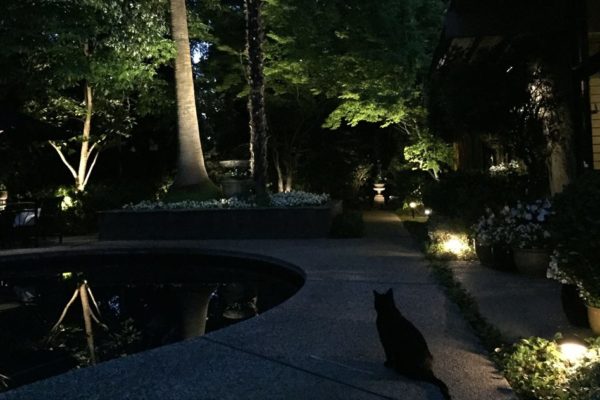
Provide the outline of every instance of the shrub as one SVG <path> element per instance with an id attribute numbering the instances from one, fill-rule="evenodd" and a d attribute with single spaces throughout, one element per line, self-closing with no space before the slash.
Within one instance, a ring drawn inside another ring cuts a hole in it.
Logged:
<path id="1" fill-rule="evenodd" d="M 429 244 L 428 254 L 436 258 L 449 260 L 456 259 L 471 259 L 475 257 L 474 250 L 470 242 L 467 227 L 463 224 L 461 220 L 445 218 L 437 215 L 430 218 L 428 222 L 429 239 L 430 245 Z"/>
<path id="2" fill-rule="evenodd" d="M 588 339 L 588 350 L 582 359 L 575 361 L 570 361 L 562 356 L 557 341 L 562 337 L 558 334 L 554 341 L 536 337 L 524 339 L 513 345 L 505 354 L 503 362 L 505 375 L 515 392 L 524 399 L 552 400 L 589 399 L 597 399 L 600 392 L 597 386 L 597 381 L 600 370 L 600 338 Z"/>
<path id="3" fill-rule="evenodd" d="M 463 219 L 469 225 L 474 224 L 480 216 L 484 214 L 485 208 L 500 209 L 507 204 L 513 204 L 520 200 L 530 200 L 540 196 L 541 189 L 535 189 L 538 185 L 531 181 L 529 177 L 525 176 L 506 175 L 492 176 L 482 173 L 453 173 L 442 176 L 440 180 L 426 185 L 423 191 L 423 202 L 427 207 L 431 207 L 435 213 Z"/>
<path id="4" fill-rule="evenodd" d="M 556 247 L 561 255 L 559 259 L 558 268 L 563 275 L 577 283 L 586 295 L 588 303 L 600 304 L 600 172 L 589 172 L 576 180 L 566 187 L 563 192 L 555 196 L 554 203 L 555 214 L 550 225 L 550 230 Z"/>

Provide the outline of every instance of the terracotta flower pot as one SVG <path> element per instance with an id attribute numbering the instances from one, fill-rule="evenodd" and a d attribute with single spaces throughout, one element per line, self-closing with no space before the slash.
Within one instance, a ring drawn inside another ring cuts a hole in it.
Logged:
<path id="1" fill-rule="evenodd" d="M 492 266 L 496 269 L 507 271 L 512 271 L 515 269 L 513 257 L 512 253 L 512 249 L 506 245 L 497 244 L 492 246 L 493 262 Z"/>
<path id="2" fill-rule="evenodd" d="M 588 305 L 587 306 L 587 311 L 590 327 L 594 334 L 599 335 L 600 335 L 600 308 L 595 307 Z"/>
<path id="3" fill-rule="evenodd" d="M 589 327 L 587 308 L 584 302 L 579 295 L 577 286 L 573 284 L 562 284 L 561 289 L 561 303 L 563 311 L 569 322 L 571 324 L 578 327 L 587 328 Z"/>
<path id="4" fill-rule="evenodd" d="M 494 260 L 492 250 L 492 246 L 488 245 L 479 245 L 477 242 L 475 245 L 475 251 L 481 264 L 485 266 L 491 266 L 494 264 Z"/>
<path id="5" fill-rule="evenodd" d="M 515 266 L 520 273 L 527 275 L 539 277 L 545 277 L 550 259 L 548 250 L 544 249 L 525 249 L 515 248 L 513 251 L 513 257 Z"/>

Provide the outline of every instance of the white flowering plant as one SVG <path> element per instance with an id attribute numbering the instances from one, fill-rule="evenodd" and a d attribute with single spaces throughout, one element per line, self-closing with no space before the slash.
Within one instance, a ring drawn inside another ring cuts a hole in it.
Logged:
<path id="1" fill-rule="evenodd" d="M 169 203 L 160 201 L 145 201 L 135 204 L 127 204 L 122 208 L 135 211 L 160 210 L 199 209 L 244 209 L 257 207 L 256 202 L 252 199 L 245 200 L 233 197 L 226 199 L 216 199 L 204 201 L 189 201 L 173 202 Z M 270 207 L 283 208 L 313 206 L 325 205 L 330 199 L 329 195 L 325 194 L 317 194 L 300 191 L 290 191 L 292 192 L 278 193 L 270 196 Z"/>
<path id="2" fill-rule="evenodd" d="M 576 281 L 572 274 L 568 272 L 571 270 L 569 269 L 570 259 L 568 254 L 557 249 L 555 249 L 551 254 L 546 276 L 547 278 L 555 280 L 563 284 L 576 284 Z"/>
<path id="3" fill-rule="evenodd" d="M 529 204 L 525 204 L 518 202 L 516 207 L 511 208 L 506 218 L 507 225 L 511 227 L 509 233 L 508 242 L 514 247 L 523 249 L 540 248 L 548 248 L 551 235 L 547 228 L 547 222 L 553 213 L 551 202 L 547 199 L 541 199 Z"/>
<path id="4" fill-rule="evenodd" d="M 512 228 L 510 217 L 510 207 L 505 207 L 496 213 L 491 208 L 486 208 L 485 215 L 481 216 L 477 224 L 472 226 L 473 235 L 478 246 L 491 246 L 499 244 L 506 245 L 510 242 L 510 233 L 513 227 Z"/>
<path id="5" fill-rule="evenodd" d="M 506 163 L 502 162 L 498 164 L 490 166 L 489 171 L 490 175 L 494 176 L 505 175 L 523 175 L 527 173 L 526 167 L 517 161 L 512 159 L 510 162 Z"/>
<path id="6" fill-rule="evenodd" d="M 480 246 L 489 246 L 493 245 L 494 241 L 494 232 L 496 228 L 496 215 L 490 208 L 486 208 L 485 215 L 481 216 L 476 224 L 472 226 L 473 235 L 477 245 Z"/>
<path id="7" fill-rule="evenodd" d="M 289 207 L 312 206 L 317 206 L 326 204 L 331 199 L 326 193 L 318 194 L 301 191 L 291 191 L 289 192 L 283 192 L 274 194 L 270 196 L 271 206 L 285 208 Z"/>

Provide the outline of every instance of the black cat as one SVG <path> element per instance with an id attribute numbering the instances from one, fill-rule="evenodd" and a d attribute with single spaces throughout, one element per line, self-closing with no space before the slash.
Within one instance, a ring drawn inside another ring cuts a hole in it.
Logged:
<path id="1" fill-rule="evenodd" d="M 438 386 L 445 399 L 451 399 L 448 389 L 445 383 L 436 377 L 432 370 L 432 363 L 433 359 L 423 335 L 415 326 L 400 313 L 394 302 L 393 292 L 390 288 L 386 293 L 382 294 L 374 291 L 375 302 L 375 308 L 377 312 L 377 327 L 386 358 L 384 365 L 395 370 L 399 373 L 412 379 L 426 381 Z"/>

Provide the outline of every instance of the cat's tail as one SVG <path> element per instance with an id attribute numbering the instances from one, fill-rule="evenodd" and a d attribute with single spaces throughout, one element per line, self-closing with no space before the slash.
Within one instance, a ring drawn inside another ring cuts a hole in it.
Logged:
<path id="1" fill-rule="evenodd" d="M 429 382 L 437 386 L 440 390 L 445 400 L 452 400 L 447 385 L 440 379 L 435 376 L 432 371 L 428 371 L 415 377 L 416 378 L 423 381 Z"/>
<path id="2" fill-rule="evenodd" d="M 432 373 L 429 382 L 430 382 L 436 385 L 440 390 L 445 400 L 451 400 L 451 397 L 447 386 L 443 381 L 438 378 Z"/>

